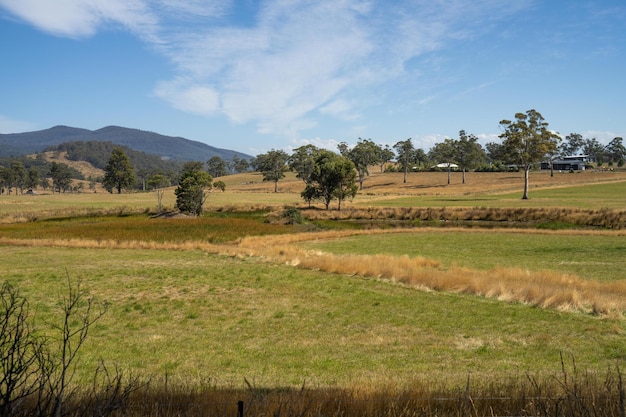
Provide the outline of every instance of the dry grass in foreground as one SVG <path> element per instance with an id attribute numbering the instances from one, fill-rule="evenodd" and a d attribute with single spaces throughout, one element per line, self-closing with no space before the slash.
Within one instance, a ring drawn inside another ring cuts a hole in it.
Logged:
<path id="1" fill-rule="evenodd" d="M 323 388 L 307 387 L 306 382 L 299 388 L 277 387 L 273 388 L 257 387 L 246 380 L 247 387 L 220 388 L 212 386 L 210 381 L 200 386 L 156 382 L 140 384 L 134 380 L 121 379 L 108 386 L 93 385 L 92 392 L 81 393 L 65 406 L 66 416 L 117 416 L 140 417 L 195 416 L 286 416 L 316 417 L 331 416 L 346 417 L 487 416 L 623 417 L 626 397 L 621 370 L 617 368 L 608 370 L 605 374 L 579 373 L 574 365 L 572 370 L 565 366 L 560 374 L 541 379 L 531 375 L 488 381 L 475 381 L 469 374 L 465 383 L 454 388 L 439 381 L 415 380 L 404 386 L 389 385 L 372 387 L 358 386 L 347 388 Z M 13 415 L 30 415 L 21 411 L 30 405 L 28 400 L 21 403 Z"/>

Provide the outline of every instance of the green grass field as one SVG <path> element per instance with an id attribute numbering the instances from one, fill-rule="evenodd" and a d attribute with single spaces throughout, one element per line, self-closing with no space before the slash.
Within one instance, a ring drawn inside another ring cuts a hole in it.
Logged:
<path id="1" fill-rule="evenodd" d="M 393 383 L 400 386 L 420 379 L 462 387 L 469 374 L 484 381 L 527 374 L 556 374 L 561 367 L 560 354 L 574 358 L 579 369 L 596 373 L 626 363 L 625 322 L 623 317 L 602 317 L 576 312 L 564 312 L 470 295 L 425 291 L 384 280 L 301 269 L 261 257 L 215 255 L 199 249 L 147 249 L 93 248 L 88 241 L 204 242 L 227 246 L 247 235 L 263 236 L 299 233 L 307 228 L 265 223 L 261 212 L 243 213 L 213 212 L 200 219 L 150 219 L 147 212 L 156 210 L 156 199 L 153 193 L 18 196 L 0 197 L 2 278 L 18 285 L 31 302 L 37 324 L 52 323 L 67 277 L 80 281 L 100 301 L 111 303 L 107 315 L 93 327 L 82 357 L 80 377 L 85 382 L 100 358 L 135 373 L 198 385 L 210 380 L 219 386 L 240 385 L 245 377 L 260 386 L 343 386 Z M 438 229 L 414 229 L 409 232 L 355 236 L 292 244 L 339 254 L 383 254 L 419 256 L 440 260 L 445 265 L 487 270 L 497 266 L 568 272 L 590 281 L 620 281 L 625 279 L 626 237 L 623 232 L 588 233 L 573 231 L 554 233 L 538 231 L 469 231 Z M 353 204 L 444 206 L 532 206 L 624 209 L 626 182 L 612 183 L 532 190 L 530 202 L 520 202 L 518 194 L 495 194 L 357 197 Z M 299 201 L 297 193 L 228 192 L 211 195 L 208 208 L 292 204 Z M 42 239 L 77 240 L 75 247 L 36 246 L 33 242 Z M 166 196 L 165 206 L 173 206 L 173 193 Z"/>
<path id="2" fill-rule="evenodd" d="M 560 234 L 549 234 L 538 232 L 500 231 L 496 232 L 484 231 L 467 232 L 455 230 L 437 229 L 417 230 L 411 232 L 380 235 L 363 235 L 316 242 L 308 242 L 303 246 L 341 254 L 370 254 L 381 253 L 397 255 L 421 256 L 438 260 L 449 266 L 455 265 L 474 269 L 492 269 L 498 266 L 536 270 L 550 270 L 577 275 L 582 278 L 600 281 L 626 279 L 626 235 Z"/>
<path id="3" fill-rule="evenodd" d="M 524 201 L 520 199 L 521 194 L 517 192 L 511 192 L 495 194 L 490 194 L 488 189 L 485 193 L 473 193 L 469 195 L 451 195 L 404 196 L 392 197 L 384 199 L 378 199 L 367 204 L 372 206 L 395 207 L 405 207 L 409 206 L 424 207 L 556 207 L 580 208 L 584 209 L 605 208 L 624 210 L 626 206 L 626 181 L 610 183 L 549 188 L 530 190 L 530 198 Z"/>
<path id="4" fill-rule="evenodd" d="M 3 277 L 19 285 L 37 309 L 38 320 L 53 321 L 57 295 L 63 292 L 66 274 L 83 281 L 83 285 L 100 300 L 111 303 L 107 315 L 94 327 L 83 355 L 83 377 L 100 358 L 142 375 L 165 376 L 191 384 L 209 380 L 225 385 L 241 383 L 244 377 L 263 386 L 299 385 L 305 381 L 314 386 L 390 383 L 404 384 L 416 378 L 461 383 L 470 372 L 477 380 L 529 373 L 538 374 L 558 372 L 560 352 L 575 357 L 580 368 L 601 371 L 626 360 L 622 321 L 541 309 L 465 295 L 425 292 L 381 281 L 302 270 L 255 260 L 208 255 L 199 251 L 183 251 L 14 247 L 3 247 Z"/>

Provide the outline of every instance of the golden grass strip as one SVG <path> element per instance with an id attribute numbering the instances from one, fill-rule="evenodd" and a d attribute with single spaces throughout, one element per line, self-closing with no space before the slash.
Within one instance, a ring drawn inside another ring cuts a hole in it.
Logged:
<path id="1" fill-rule="evenodd" d="M 519 302 L 543 308 L 556 309 L 562 311 L 574 311 L 621 318 L 626 310 L 626 281 L 602 282 L 584 280 L 576 276 L 550 271 L 530 271 L 518 268 L 496 268 L 486 271 L 457 267 L 446 268 L 438 261 L 421 257 L 396 256 L 379 254 L 371 255 L 340 255 L 302 249 L 293 244 L 301 241 L 323 238 L 335 238 L 364 233 L 366 231 L 334 231 L 326 233 L 308 233 L 289 235 L 243 238 L 235 245 L 223 245 L 194 241 L 175 243 L 74 239 L 31 239 L 27 240 L 0 238 L 0 245 L 44 246 L 97 248 L 184 250 L 199 250 L 219 255 L 243 257 L 255 257 L 272 262 L 280 262 L 301 268 L 319 270 L 325 272 L 383 279 L 421 289 L 470 294 L 493 298 L 508 302 Z M 377 231 L 377 233 L 397 233 L 397 231 Z"/>
<path id="2" fill-rule="evenodd" d="M 380 255 L 339 255 L 320 252 L 299 250 L 290 245 L 257 250 L 256 255 L 279 261 L 302 268 L 318 270 L 333 273 L 385 279 L 422 289 L 470 294 L 493 298 L 508 302 L 519 302 L 543 308 L 556 309 L 562 311 L 576 311 L 606 316 L 621 317 L 626 310 L 626 282 L 599 282 L 584 280 L 576 276 L 549 271 L 531 271 L 515 268 L 497 268 L 485 271 L 457 267 L 445 268 L 437 261 L 419 257 Z"/>

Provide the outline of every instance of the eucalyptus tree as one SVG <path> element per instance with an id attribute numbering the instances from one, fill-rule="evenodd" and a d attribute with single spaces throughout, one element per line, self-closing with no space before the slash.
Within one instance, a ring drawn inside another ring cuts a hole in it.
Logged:
<path id="1" fill-rule="evenodd" d="M 385 147 L 380 147 L 379 161 L 380 169 L 380 173 L 384 172 L 384 168 L 386 164 L 394 159 L 395 155 L 394 151 L 388 146 L 390 145 L 385 145 Z"/>
<path id="2" fill-rule="evenodd" d="M 412 143 L 411 137 L 407 139 L 398 142 L 393 146 L 396 152 L 396 160 L 400 166 L 404 173 L 404 177 L 403 182 L 406 183 L 408 171 L 412 168 L 415 160 L 415 149 Z"/>
<path id="3" fill-rule="evenodd" d="M 22 161 L 15 160 L 11 162 L 11 169 L 13 173 L 13 183 L 15 190 L 16 196 L 19 188 L 21 193 L 23 193 L 23 189 L 25 185 L 27 177 L 27 172 Z"/>
<path id="4" fill-rule="evenodd" d="M 285 172 L 287 169 L 287 163 L 289 156 L 285 151 L 272 149 L 266 153 L 258 155 L 255 160 L 255 164 L 257 168 L 263 175 L 263 181 L 274 181 L 274 192 L 278 192 L 278 184 L 279 180 L 285 177 Z"/>
<path id="5" fill-rule="evenodd" d="M 52 178 L 52 188 L 53 192 L 58 191 L 59 193 L 64 192 L 69 188 L 72 182 L 71 173 L 70 169 L 67 165 L 62 163 L 52 162 L 50 168 L 48 175 Z"/>
<path id="6" fill-rule="evenodd" d="M 506 150 L 505 146 L 501 143 L 495 142 L 487 142 L 485 146 L 487 160 L 490 165 L 500 165 L 509 159 L 506 155 Z"/>
<path id="7" fill-rule="evenodd" d="M 605 148 L 605 153 L 608 158 L 609 162 L 615 162 L 623 166 L 624 159 L 626 159 L 626 147 L 624 147 L 622 137 L 615 137 Z"/>
<path id="8" fill-rule="evenodd" d="M 568 135 L 566 135 L 564 139 L 559 146 L 559 152 L 561 156 L 570 156 L 579 154 L 582 150 L 585 144 L 585 139 L 580 134 L 576 133 L 571 133 Z"/>
<path id="9" fill-rule="evenodd" d="M 475 135 L 466 133 L 464 129 L 459 132 L 459 139 L 455 143 L 457 150 L 456 161 L 462 170 L 462 183 L 465 184 L 466 176 L 466 170 L 476 168 L 486 160 L 486 153 L 482 146 L 478 143 L 478 139 Z"/>
<path id="10" fill-rule="evenodd" d="M 584 154 L 588 155 L 591 161 L 598 163 L 600 166 L 605 160 L 605 148 L 595 137 L 590 139 L 586 139 L 584 144 L 582 148 Z"/>
<path id="11" fill-rule="evenodd" d="M 207 171 L 213 178 L 220 177 L 224 176 L 228 174 L 227 164 L 221 157 L 217 156 L 212 156 L 207 162 Z"/>
<path id="12" fill-rule="evenodd" d="M 321 149 L 312 144 L 308 144 L 294 149 L 292 154 L 288 160 L 288 168 L 296 173 L 296 177 L 302 180 L 306 186 L 310 181 L 310 177 L 314 167 L 316 158 Z"/>
<path id="13" fill-rule="evenodd" d="M 25 187 L 30 190 L 34 189 L 38 188 L 37 187 L 40 183 L 40 173 L 36 168 L 32 167 L 28 169 L 25 180 Z"/>
<path id="14" fill-rule="evenodd" d="M 414 167 L 420 170 L 422 166 L 426 166 L 428 162 L 428 156 L 426 152 L 421 148 L 418 148 L 414 150 Z"/>
<path id="15" fill-rule="evenodd" d="M 304 199 L 318 198 L 323 201 L 327 210 L 329 209 L 330 203 L 333 199 L 338 199 L 338 209 L 341 210 L 341 204 L 346 198 L 350 198 L 356 195 L 358 186 L 356 184 L 356 171 L 353 162 L 347 158 L 327 150 L 321 150 L 316 157 L 313 171 L 311 173 L 310 182 L 302 193 Z"/>
<path id="16" fill-rule="evenodd" d="M 447 184 L 449 185 L 451 182 L 451 168 L 453 164 L 457 161 L 457 145 L 455 140 L 447 137 L 444 141 L 436 144 L 430 150 L 428 155 L 430 159 L 446 166 L 447 172 Z"/>
<path id="17" fill-rule="evenodd" d="M 369 174 L 369 166 L 374 165 L 379 163 L 381 155 L 381 147 L 375 143 L 370 139 L 362 139 L 360 137 L 356 145 L 350 149 L 345 142 L 340 143 L 338 146 L 341 155 L 352 161 L 358 173 L 359 189 L 362 190 L 365 176 Z"/>
<path id="18" fill-rule="evenodd" d="M 13 181 L 13 171 L 10 169 L 0 165 L 0 195 L 6 191 L 7 195 L 11 194 L 11 189 Z"/>
<path id="19" fill-rule="evenodd" d="M 515 121 L 506 120 L 502 120 L 499 125 L 505 130 L 500 136 L 503 140 L 503 144 L 507 150 L 507 155 L 512 158 L 511 162 L 516 164 L 524 169 L 524 190 L 522 199 L 528 199 L 529 173 L 533 165 L 543 160 L 547 154 L 553 152 L 557 149 L 560 138 L 557 134 L 548 129 L 548 124 L 540 113 L 533 109 L 523 113 L 515 113 Z"/>
<path id="20" fill-rule="evenodd" d="M 229 168 L 233 171 L 237 173 L 241 173 L 246 171 L 249 169 L 250 165 L 249 161 L 244 158 L 239 158 L 236 154 L 232 159 L 230 163 L 228 163 Z"/>

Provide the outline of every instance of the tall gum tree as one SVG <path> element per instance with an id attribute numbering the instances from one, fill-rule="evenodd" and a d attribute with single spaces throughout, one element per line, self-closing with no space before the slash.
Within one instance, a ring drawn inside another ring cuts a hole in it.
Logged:
<path id="1" fill-rule="evenodd" d="M 409 170 L 411 169 L 416 158 L 415 149 L 412 143 L 411 137 L 406 140 L 397 142 L 393 147 L 395 149 L 397 156 L 396 160 L 400 166 L 404 173 L 403 183 L 407 183 L 407 175 Z"/>
<path id="2" fill-rule="evenodd" d="M 450 138 L 446 138 L 443 142 L 438 143 L 429 151 L 429 155 L 430 159 L 446 166 L 447 170 L 447 184 L 450 185 L 451 183 L 451 168 L 454 163 L 457 162 L 458 148 L 457 143 L 458 142 Z"/>
<path id="3" fill-rule="evenodd" d="M 457 151 L 456 159 L 462 171 L 462 183 L 465 184 L 466 180 L 466 171 L 477 167 L 486 161 L 486 154 L 482 146 L 478 143 L 478 139 L 475 135 L 466 133 L 464 129 L 459 132 L 459 139 L 455 143 Z"/>
<path id="4" fill-rule="evenodd" d="M 311 174 L 310 181 L 302 195 L 304 199 L 311 198 L 320 198 L 324 203 L 327 211 L 330 206 L 330 202 L 334 199 L 338 199 L 338 210 L 341 210 L 341 203 L 347 198 L 351 198 L 355 196 L 357 192 L 356 178 L 357 174 L 353 162 L 347 158 L 327 150 L 321 150 L 315 160 L 314 168 Z"/>
<path id="5" fill-rule="evenodd" d="M 289 159 L 289 155 L 285 151 L 273 149 L 264 154 L 261 154 L 256 157 L 256 163 L 258 171 L 262 173 L 263 177 L 263 181 L 270 181 L 274 182 L 274 192 L 278 193 L 278 181 L 285 177 L 285 172 L 288 168 L 287 164 Z"/>
<path id="6" fill-rule="evenodd" d="M 356 168 L 358 175 L 359 189 L 363 191 L 363 184 L 365 176 L 369 175 L 369 166 L 378 164 L 380 160 L 382 148 L 370 139 L 363 139 L 359 138 L 358 142 L 351 150 L 345 142 L 340 143 L 338 147 L 341 155 L 351 160 Z"/>
<path id="7" fill-rule="evenodd" d="M 516 164 L 524 169 L 524 189 L 522 199 L 528 199 L 529 173 L 533 165 L 542 161 L 549 154 L 554 153 L 557 149 L 561 138 L 556 134 L 548 129 L 548 124 L 540 113 L 533 109 L 521 113 L 515 113 L 515 121 L 505 120 L 501 120 L 500 125 L 504 131 L 499 137 L 503 140 L 503 144 L 506 150 L 506 154 L 512 163 Z"/>

